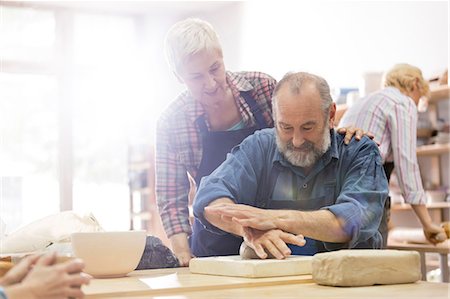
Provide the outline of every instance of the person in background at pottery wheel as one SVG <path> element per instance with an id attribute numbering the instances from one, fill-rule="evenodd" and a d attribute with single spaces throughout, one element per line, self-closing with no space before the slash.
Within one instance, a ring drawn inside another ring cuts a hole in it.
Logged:
<path id="1" fill-rule="evenodd" d="M 269 253 L 279 260 L 291 254 L 306 255 L 346 248 L 364 248 L 377 249 L 382 247 L 382 239 L 379 228 L 388 191 L 388 186 L 377 144 L 365 136 L 359 142 L 353 140 L 345 146 L 343 136 L 335 133 L 333 128 L 336 106 L 332 101 L 328 84 L 323 78 L 309 73 L 288 73 L 276 86 L 272 100 L 275 128 L 261 130 L 253 134 L 232 150 L 225 161 L 210 175 L 202 179 L 194 203 L 194 217 L 219 240 L 223 235 L 230 234 L 241 237 L 256 253 L 261 258 L 267 258 Z M 219 255 L 212 250 L 207 254 Z"/>
<path id="2" fill-rule="evenodd" d="M 352 124 L 375 133 L 375 139 L 380 141 L 380 150 L 386 174 L 389 180 L 391 174 L 394 169 L 405 203 L 410 204 L 422 225 L 425 236 L 429 242 L 435 244 L 446 240 L 446 235 L 443 229 L 432 222 L 426 206 L 426 195 L 423 188 L 416 151 L 417 114 L 417 106 L 421 98 L 429 94 L 429 83 L 423 78 L 421 70 L 414 66 L 406 64 L 398 64 L 385 74 L 384 83 L 385 88 L 369 95 L 359 100 L 345 112 L 340 122 L 340 126 Z M 390 198 L 388 198 L 385 214 L 382 223 L 381 231 L 385 248 L 387 244 Z"/>

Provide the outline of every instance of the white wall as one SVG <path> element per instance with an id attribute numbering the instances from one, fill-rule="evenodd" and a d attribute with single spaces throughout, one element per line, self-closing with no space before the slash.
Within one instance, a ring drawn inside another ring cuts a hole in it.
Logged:
<path id="1" fill-rule="evenodd" d="M 419 66 L 427 77 L 439 74 L 448 66 L 448 1 L 261 1 L 249 1 L 244 3 L 241 51 L 241 62 L 240 69 L 265 71 L 279 80 L 288 70 L 303 70 L 323 75 L 333 86 L 358 86 L 361 74 L 365 71 L 383 71 L 396 63 L 405 62 Z"/>
<path id="2" fill-rule="evenodd" d="M 422 69 L 426 77 L 436 76 L 448 67 L 448 1 L 288 1 L 266 0 L 264 1 L 238 1 L 229 3 L 209 1 L 208 5 L 191 2 L 179 3 L 176 13 L 148 13 L 144 17 L 147 26 L 144 34 L 147 38 L 149 65 L 153 70 L 158 82 L 153 88 L 155 115 L 183 89 L 167 68 L 163 53 L 163 39 L 165 33 L 174 22 L 189 17 L 199 17 L 208 21 L 214 26 L 221 39 L 224 50 L 226 68 L 235 71 L 251 70 L 264 71 L 279 79 L 289 70 L 303 70 L 319 74 L 325 77 L 332 87 L 359 87 L 362 72 L 371 71 L 382 72 L 396 63 L 405 62 L 416 65 Z"/>

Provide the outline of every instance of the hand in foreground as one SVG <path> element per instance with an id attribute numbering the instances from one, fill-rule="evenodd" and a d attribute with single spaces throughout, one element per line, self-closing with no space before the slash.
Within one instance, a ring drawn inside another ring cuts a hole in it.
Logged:
<path id="1" fill-rule="evenodd" d="M 447 236 L 444 229 L 434 224 L 429 225 L 429 226 L 424 228 L 424 233 L 426 238 L 430 243 L 435 244 L 440 243 L 446 240 Z"/>
<path id="2" fill-rule="evenodd" d="M 36 262 L 39 259 L 40 255 L 29 255 L 21 260 L 21 261 L 7 272 L 0 280 L 0 284 L 5 287 L 13 284 L 20 283 L 28 273 L 32 267 Z"/>
<path id="3" fill-rule="evenodd" d="M 54 264 L 56 261 L 56 254 L 52 253 L 50 254 L 46 254 L 40 257 L 24 279 L 21 282 L 22 287 L 28 289 L 33 298 L 53 299 L 66 298 L 83 298 L 84 294 L 81 289 L 81 285 L 89 284 L 91 277 L 87 274 L 81 272 L 84 267 L 84 263 L 79 259 L 70 260 L 60 264 Z"/>
<path id="4" fill-rule="evenodd" d="M 346 127 L 337 129 L 338 134 L 345 134 L 344 142 L 345 144 L 349 144 L 349 143 L 353 137 L 354 136 L 356 140 L 360 140 L 364 135 L 368 137 L 373 140 L 374 139 L 374 135 L 373 134 L 369 132 L 365 132 L 364 130 L 351 126 Z M 375 141 L 379 146 L 379 142 Z"/>
<path id="5" fill-rule="evenodd" d="M 234 222 L 244 227 L 249 227 L 264 231 L 278 228 L 276 222 L 278 213 L 274 210 L 270 210 L 262 209 L 242 204 L 221 204 L 206 207 L 205 209 L 208 213 L 220 215 L 224 220 L 230 219 Z"/>
<path id="6" fill-rule="evenodd" d="M 173 251 L 178 260 L 179 263 L 181 267 L 187 267 L 192 256 L 189 245 L 186 233 L 181 233 L 179 234 L 173 235 L 170 239 Z"/>
<path id="7" fill-rule="evenodd" d="M 276 229 L 264 231 L 253 229 L 248 227 L 244 227 L 244 240 L 247 245 L 253 249 L 258 256 L 262 259 L 266 259 L 269 253 L 277 259 L 283 259 L 290 255 L 291 251 L 286 244 L 291 244 L 301 246 L 305 246 L 305 241 L 303 235 L 295 235 Z"/>

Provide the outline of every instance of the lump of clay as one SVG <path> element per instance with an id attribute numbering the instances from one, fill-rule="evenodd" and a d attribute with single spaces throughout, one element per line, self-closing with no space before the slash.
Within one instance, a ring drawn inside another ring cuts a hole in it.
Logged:
<path id="1" fill-rule="evenodd" d="M 245 244 L 243 241 L 240 247 L 239 254 L 243 259 L 260 259 L 260 258 L 253 249 Z M 268 255 L 267 259 L 273 259 L 275 258 L 272 254 L 267 251 L 266 252 Z"/>
<path id="2" fill-rule="evenodd" d="M 420 264 L 420 256 L 418 252 L 412 251 L 388 250 L 376 250 L 356 249 L 354 250 L 343 250 L 316 254 L 312 260 L 312 275 L 315 282 L 322 285 L 339 286 L 368 286 L 378 284 L 389 284 L 412 283 L 421 279 Z"/>

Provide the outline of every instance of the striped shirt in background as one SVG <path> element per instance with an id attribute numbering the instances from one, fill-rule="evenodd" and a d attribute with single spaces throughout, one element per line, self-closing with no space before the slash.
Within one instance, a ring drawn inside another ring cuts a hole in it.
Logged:
<path id="1" fill-rule="evenodd" d="M 394 162 L 395 166 L 395 171 L 405 202 L 411 204 L 426 204 L 426 199 L 422 184 L 416 151 L 417 113 L 417 108 L 413 100 L 400 92 L 397 88 L 392 87 L 388 87 L 384 89 L 373 93 L 364 98 L 357 100 L 344 114 L 339 124 L 340 127 L 352 125 L 370 132 L 376 135 L 374 139 L 381 144 L 379 147 L 383 162 Z"/>
<path id="2" fill-rule="evenodd" d="M 197 173 L 202 157 L 202 143 L 200 131 L 195 122 L 198 117 L 205 114 L 205 111 L 198 101 L 192 98 L 187 90 L 176 98 L 163 113 L 158 122 L 156 136 L 156 191 L 159 210 L 163 225 L 168 237 L 183 232 L 188 234 L 192 232 L 189 220 L 188 197 L 190 186 L 188 174 L 194 178 Z M 260 107 L 267 125 L 274 126 L 271 111 L 271 96 L 276 84 L 276 80 L 265 74 L 258 72 L 243 72 L 237 73 L 227 72 L 227 82 L 230 87 L 237 102 L 245 127 L 250 127 L 256 124 L 255 119 L 244 99 L 239 95 L 241 91 L 252 91 L 251 94 Z"/>

